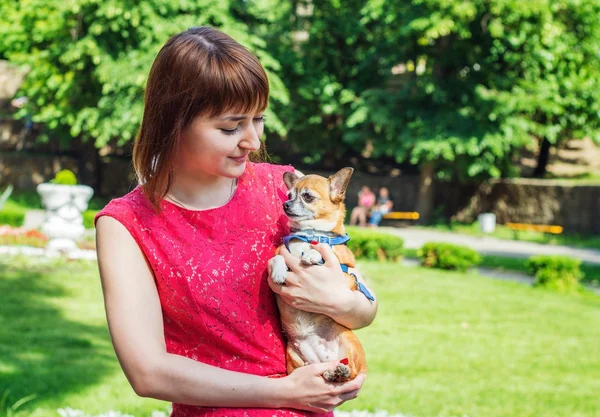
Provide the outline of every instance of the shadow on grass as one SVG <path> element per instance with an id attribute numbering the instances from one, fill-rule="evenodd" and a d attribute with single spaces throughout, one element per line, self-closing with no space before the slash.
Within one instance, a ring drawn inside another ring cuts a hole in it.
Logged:
<path id="1" fill-rule="evenodd" d="M 98 293 L 92 295 L 82 289 L 90 288 L 89 279 L 94 279 L 95 268 L 63 262 L 32 265 L 22 260 L 1 259 L 0 264 L 0 292 L 2 300 L 0 304 L 0 395 L 10 389 L 8 405 L 31 394 L 36 394 L 36 400 L 26 404 L 19 411 L 33 409 L 38 401 L 60 402 L 67 393 L 76 392 L 96 383 L 109 372 L 115 369 L 115 359 L 106 327 L 99 318 Z M 88 281 L 85 286 L 77 286 L 78 279 Z M 78 319 L 66 318 L 67 314 Z"/>

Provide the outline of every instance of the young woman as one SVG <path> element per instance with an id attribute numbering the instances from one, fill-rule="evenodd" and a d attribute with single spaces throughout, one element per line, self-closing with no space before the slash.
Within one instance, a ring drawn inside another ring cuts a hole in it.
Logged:
<path id="1" fill-rule="evenodd" d="M 289 228 L 281 205 L 287 198 L 281 175 L 293 167 L 250 163 L 249 156 L 259 151 L 269 87 L 264 69 L 251 53 L 228 36 L 212 28 L 200 27 L 173 36 L 162 48 L 153 64 L 147 84 L 143 122 L 134 146 L 133 163 L 141 184 L 126 196 L 111 201 L 96 217 L 98 258 L 109 328 L 121 366 L 137 394 L 173 402 L 173 416 L 306 416 L 328 411 L 357 395 L 365 378 L 364 374 L 347 383 L 328 383 L 320 376 L 336 362 L 308 365 L 286 376 L 285 343 L 273 294 L 275 290 L 298 308 L 326 314 L 351 329 L 369 325 L 378 307 L 359 292 L 349 290 L 335 256 L 328 245 L 315 245 L 326 261 L 323 266 L 304 266 L 285 249 L 282 254 L 291 270 L 287 286 L 270 286 L 266 265 Z"/>
<path id="2" fill-rule="evenodd" d="M 358 205 L 354 207 L 351 213 L 350 221 L 350 225 L 356 225 L 357 221 L 360 227 L 366 227 L 367 223 L 367 219 L 370 211 L 372 207 L 375 203 L 376 196 L 367 185 L 363 185 L 360 190 L 358 194 Z"/>

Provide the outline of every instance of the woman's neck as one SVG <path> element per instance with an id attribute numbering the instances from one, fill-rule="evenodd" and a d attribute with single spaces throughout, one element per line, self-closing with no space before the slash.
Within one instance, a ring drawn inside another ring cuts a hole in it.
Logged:
<path id="1" fill-rule="evenodd" d="M 202 210 L 219 207 L 224 205 L 233 197 L 237 182 L 236 178 L 209 176 L 186 175 L 181 173 L 177 173 L 169 190 L 166 197 L 175 203 L 188 209 L 198 210 Z"/>

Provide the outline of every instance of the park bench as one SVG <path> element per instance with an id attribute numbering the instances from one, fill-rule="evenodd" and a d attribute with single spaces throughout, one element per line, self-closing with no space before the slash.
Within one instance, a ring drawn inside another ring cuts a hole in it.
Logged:
<path id="1" fill-rule="evenodd" d="M 384 214 L 383 218 L 385 219 L 396 220 L 418 220 L 419 218 L 419 213 L 417 212 L 405 212 L 393 211 L 395 212 L 391 212 Z"/>
<path id="2" fill-rule="evenodd" d="M 536 231 L 545 233 L 556 234 L 561 234 L 563 231 L 563 227 L 558 225 L 541 225 L 537 224 L 515 223 L 507 222 L 505 225 L 510 229 L 514 231 L 516 237 L 518 237 L 518 231 Z"/>
<path id="3" fill-rule="evenodd" d="M 418 220 L 420 216 L 418 212 L 407 212 L 393 211 L 395 212 L 390 212 L 383 215 L 382 219 L 382 223 L 387 224 L 391 226 L 402 226 L 412 222 Z"/>

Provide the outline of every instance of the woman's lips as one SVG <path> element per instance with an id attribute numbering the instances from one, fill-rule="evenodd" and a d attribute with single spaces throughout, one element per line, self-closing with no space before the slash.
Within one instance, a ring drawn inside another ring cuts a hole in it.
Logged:
<path id="1" fill-rule="evenodd" d="M 238 157 L 229 157 L 234 161 L 241 164 L 242 163 L 246 162 L 248 158 L 247 154 L 246 156 Z"/>

